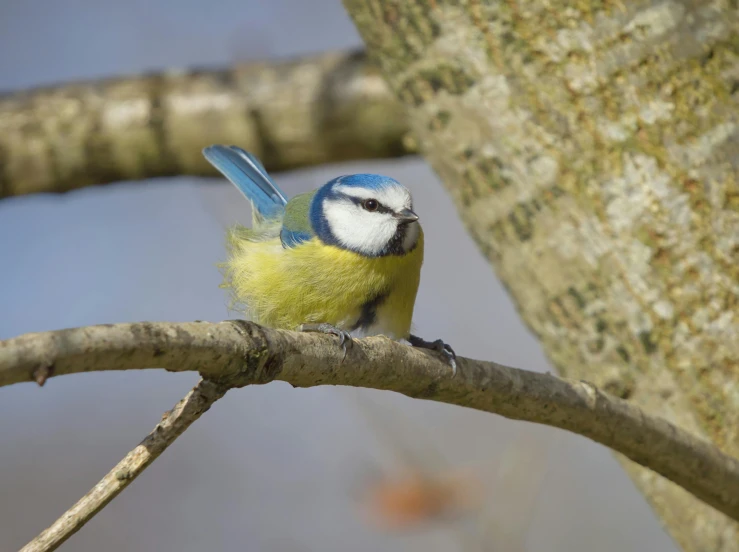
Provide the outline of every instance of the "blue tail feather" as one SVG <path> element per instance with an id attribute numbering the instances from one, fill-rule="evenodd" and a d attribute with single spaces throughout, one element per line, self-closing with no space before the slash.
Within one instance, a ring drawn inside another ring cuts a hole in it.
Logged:
<path id="1" fill-rule="evenodd" d="M 283 214 L 287 199 L 285 195 L 276 184 L 257 157 L 243 149 L 233 146 L 213 145 L 203 149 L 203 154 L 208 161 L 232 183 L 236 186 L 247 199 L 251 201 L 257 212 L 264 218 L 275 218 Z"/>

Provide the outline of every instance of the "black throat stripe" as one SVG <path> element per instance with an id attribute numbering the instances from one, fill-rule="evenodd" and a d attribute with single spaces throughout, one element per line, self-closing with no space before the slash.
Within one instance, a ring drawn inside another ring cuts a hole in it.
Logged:
<path id="1" fill-rule="evenodd" d="M 384 291 L 377 295 L 362 305 L 360 315 L 352 329 L 353 330 L 360 329 L 367 329 L 375 322 L 377 314 L 377 310 L 382 303 L 387 299 L 389 292 Z"/>

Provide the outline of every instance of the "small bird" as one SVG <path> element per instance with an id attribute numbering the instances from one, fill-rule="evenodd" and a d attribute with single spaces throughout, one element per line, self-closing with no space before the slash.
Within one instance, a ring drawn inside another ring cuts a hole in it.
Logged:
<path id="1" fill-rule="evenodd" d="M 423 233 L 408 190 L 394 179 L 376 174 L 356 174 L 337 177 L 315 190 L 287 199 L 256 156 L 236 146 L 212 145 L 203 150 L 204 157 L 252 203 L 252 228 L 235 225 L 228 232 L 229 259 L 221 265 L 224 275 L 224 287 L 230 288 L 234 306 L 240 306 L 248 319 L 268 327 L 337 335 L 345 352 L 353 337 L 384 335 L 395 340 L 406 339 L 412 346 L 436 350 L 447 358 L 456 374 L 455 352 L 441 340 L 430 342 L 411 334 L 411 322 L 423 258 Z"/>

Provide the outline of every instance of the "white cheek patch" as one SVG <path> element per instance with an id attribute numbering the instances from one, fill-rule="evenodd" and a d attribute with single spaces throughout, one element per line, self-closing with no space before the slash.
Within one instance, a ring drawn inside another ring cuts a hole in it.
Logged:
<path id="1" fill-rule="evenodd" d="M 349 200 L 329 200 L 324 202 L 324 215 L 335 238 L 345 247 L 370 256 L 380 255 L 395 234 L 397 227 L 397 222 L 389 213 L 369 212 Z"/>
<path id="2" fill-rule="evenodd" d="M 335 191 L 348 196 L 362 200 L 371 198 L 375 199 L 387 208 L 397 212 L 406 209 L 412 209 L 412 199 L 410 194 L 404 187 L 398 186 L 392 186 L 384 187 L 372 190 L 368 189 L 342 185 L 334 186 Z"/>

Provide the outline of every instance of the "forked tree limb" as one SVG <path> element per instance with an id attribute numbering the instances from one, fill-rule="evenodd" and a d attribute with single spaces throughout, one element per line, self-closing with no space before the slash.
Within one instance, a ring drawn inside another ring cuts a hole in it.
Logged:
<path id="1" fill-rule="evenodd" d="M 650 416 L 633 404 L 604 393 L 591 384 L 513 368 L 490 362 L 458 358 L 458 374 L 452 379 L 449 365 L 433 354 L 379 337 L 357 340 L 345 356 L 334 337 L 269 329 L 240 320 L 217 323 L 138 323 L 95 326 L 24 335 L 0 343 L 0 386 L 37 380 L 41 374 L 45 377 L 83 372 L 161 367 L 173 372 L 197 371 L 205 378 L 230 388 L 281 380 L 300 388 L 321 385 L 344 385 L 390 390 L 412 397 L 449 403 L 498 414 L 508 418 L 549 425 L 583 435 L 616 451 L 666 477 L 731 518 L 739 521 L 739 461 L 707 442 L 658 417 Z"/>
<path id="2" fill-rule="evenodd" d="M 139 475 L 196 420 L 209 409 L 212 404 L 226 393 L 228 387 L 202 379 L 173 409 L 164 414 L 162 419 L 147 437 L 135 448 L 131 451 L 83 497 L 48 528 L 22 548 L 20 552 L 49 552 L 55 550 L 82 527 L 119 494 Z"/>
<path id="3" fill-rule="evenodd" d="M 58 192 L 117 181 L 181 175 L 216 176 L 215 170 L 204 160 L 199 150 L 213 143 L 236 144 L 258 154 L 270 172 L 345 160 L 396 157 L 408 153 L 407 126 L 403 107 L 392 96 L 377 68 L 366 59 L 362 51 L 321 54 L 288 61 L 241 64 L 230 68 L 174 71 L 67 84 L 0 95 L 0 197 L 43 192 Z"/>

